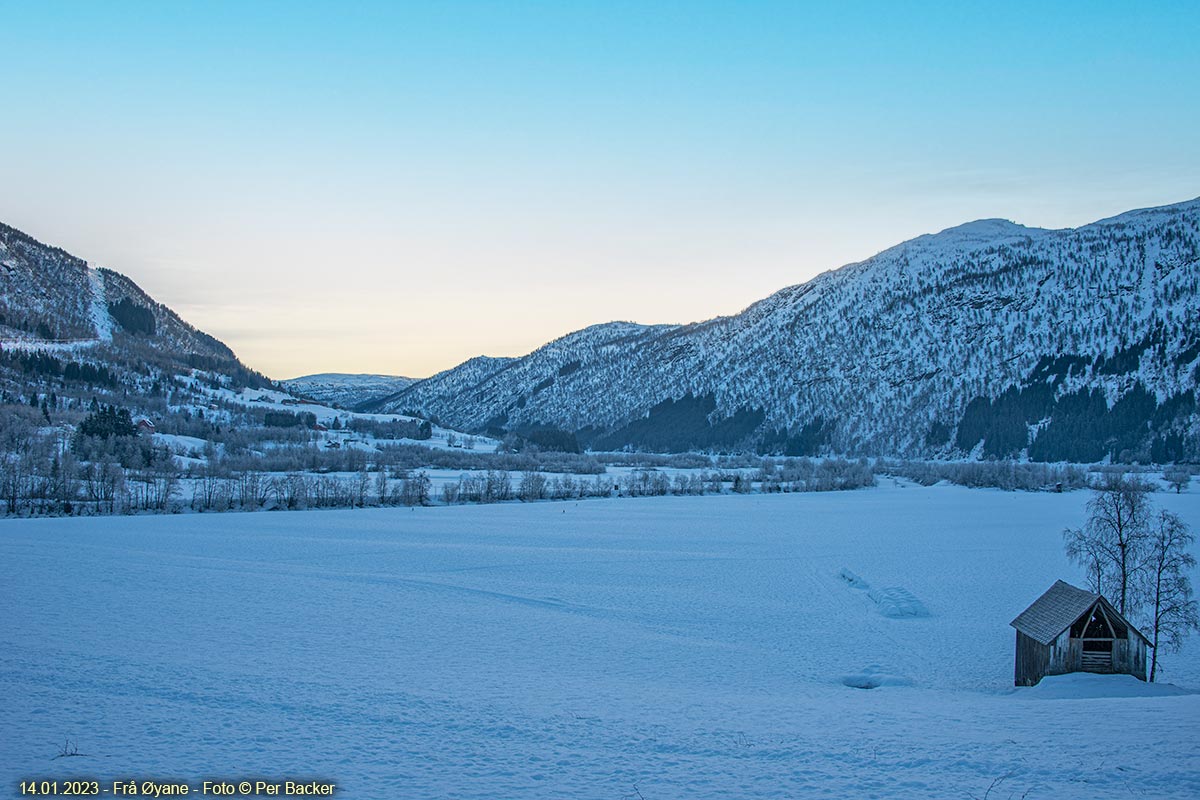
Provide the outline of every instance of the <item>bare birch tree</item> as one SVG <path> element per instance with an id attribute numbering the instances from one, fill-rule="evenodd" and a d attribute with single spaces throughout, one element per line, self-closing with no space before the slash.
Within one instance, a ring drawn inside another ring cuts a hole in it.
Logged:
<path id="1" fill-rule="evenodd" d="M 1188 575 L 1189 570 L 1195 567 L 1196 559 L 1187 551 L 1195 539 L 1181 517 L 1164 510 L 1158 516 L 1149 543 L 1149 585 L 1147 593 L 1151 610 L 1151 630 L 1153 650 L 1149 679 L 1152 683 L 1156 677 L 1160 644 L 1177 653 L 1186 635 L 1200 628 L 1200 618 Z"/>
<path id="2" fill-rule="evenodd" d="M 1067 557 L 1088 571 L 1092 590 L 1105 596 L 1116 603 L 1119 612 L 1124 616 L 1139 604 L 1140 599 L 1135 596 L 1139 588 L 1151 536 L 1151 518 L 1150 485 L 1139 479 L 1116 474 L 1108 474 L 1087 505 L 1088 519 L 1082 529 L 1068 529 L 1063 532 Z"/>

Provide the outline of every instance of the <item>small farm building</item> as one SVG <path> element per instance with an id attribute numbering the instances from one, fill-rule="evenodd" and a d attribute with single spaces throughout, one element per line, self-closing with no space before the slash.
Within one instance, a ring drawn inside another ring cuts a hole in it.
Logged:
<path id="1" fill-rule="evenodd" d="M 1076 587 L 1059 580 L 1011 623 L 1016 630 L 1015 680 L 1016 686 L 1034 686 L 1045 676 L 1074 672 L 1116 673 L 1132 675 L 1144 681 L 1146 677 L 1146 661 L 1147 639 L 1102 596 Z"/>

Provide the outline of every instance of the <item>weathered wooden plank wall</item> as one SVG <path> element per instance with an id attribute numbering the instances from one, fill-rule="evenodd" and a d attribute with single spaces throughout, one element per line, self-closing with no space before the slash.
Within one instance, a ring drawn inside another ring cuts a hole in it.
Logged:
<path id="1" fill-rule="evenodd" d="M 1050 659 L 1050 648 L 1018 631 L 1016 631 L 1016 650 L 1014 679 L 1017 686 L 1034 686 L 1046 673 Z"/>

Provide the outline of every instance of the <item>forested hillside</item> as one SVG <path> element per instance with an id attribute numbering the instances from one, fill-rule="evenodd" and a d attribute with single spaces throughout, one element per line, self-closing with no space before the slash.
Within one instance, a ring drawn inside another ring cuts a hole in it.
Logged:
<path id="1" fill-rule="evenodd" d="M 1136 211 L 1076 229 L 1046 230 L 986 219 L 915 239 L 777 293 L 735 315 L 684 326 L 599 325 L 575 332 L 518 359 L 476 359 L 404 389 L 374 407 L 431 415 L 460 428 L 494 433 L 545 426 L 576 433 L 585 446 L 669 451 L 748 449 L 781 454 L 831 454 L 1143 461 L 1194 460 L 1200 456 L 1195 389 L 1200 351 L 1200 201 Z"/>

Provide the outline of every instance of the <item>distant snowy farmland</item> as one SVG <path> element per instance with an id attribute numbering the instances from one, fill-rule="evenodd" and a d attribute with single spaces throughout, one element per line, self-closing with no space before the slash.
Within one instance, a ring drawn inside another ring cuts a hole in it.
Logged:
<path id="1" fill-rule="evenodd" d="M 1075 798 L 1200 796 L 1200 677 L 1200 640 L 1163 659 L 1163 688 L 1120 677 L 1053 678 L 1032 689 L 1012 689 L 1013 617 L 1057 579 L 1084 582 L 1062 556 L 1061 530 L 1082 522 L 1087 496 L 899 486 L 888 478 L 878 489 L 837 493 L 656 498 L 435 508 L 0 521 L 0 784 L 11 796 L 26 778 L 233 778 L 322 779 L 338 783 L 340 796 L 358 798 L 604 798 L 984 797 Z M 1200 532 L 1200 494 L 1154 496 Z M 84 756 L 54 759 L 68 738 Z"/>

